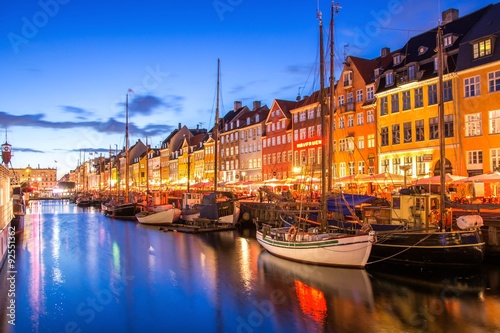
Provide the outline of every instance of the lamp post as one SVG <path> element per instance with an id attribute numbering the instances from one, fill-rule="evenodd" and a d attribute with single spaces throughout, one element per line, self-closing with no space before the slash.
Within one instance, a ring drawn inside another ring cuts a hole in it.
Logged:
<path id="1" fill-rule="evenodd" d="M 404 171 L 404 188 L 406 188 L 407 184 L 407 172 L 410 168 L 411 170 L 411 165 L 404 165 L 399 168 Z"/>

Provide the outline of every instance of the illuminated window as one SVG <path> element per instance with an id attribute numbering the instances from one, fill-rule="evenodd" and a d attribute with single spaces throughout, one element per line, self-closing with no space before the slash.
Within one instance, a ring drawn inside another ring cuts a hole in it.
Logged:
<path id="1" fill-rule="evenodd" d="M 492 134 L 499 134 L 500 132 L 500 110 L 495 110 L 493 111 L 489 111 L 489 133 Z"/>
<path id="2" fill-rule="evenodd" d="M 474 136 L 478 136 L 482 134 L 482 124 L 481 113 L 473 113 L 475 114 L 471 114 L 465 115 L 465 136 L 468 137 Z"/>
<path id="3" fill-rule="evenodd" d="M 491 39 L 487 39 L 473 44 L 473 58 L 475 59 L 486 56 L 491 54 Z"/>

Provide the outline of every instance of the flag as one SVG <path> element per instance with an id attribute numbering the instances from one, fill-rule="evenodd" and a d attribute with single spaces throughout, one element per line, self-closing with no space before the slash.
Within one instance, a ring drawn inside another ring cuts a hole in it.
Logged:
<path id="1" fill-rule="evenodd" d="M 135 94 L 133 90 L 132 89 L 128 89 L 128 93 L 134 93 Z"/>

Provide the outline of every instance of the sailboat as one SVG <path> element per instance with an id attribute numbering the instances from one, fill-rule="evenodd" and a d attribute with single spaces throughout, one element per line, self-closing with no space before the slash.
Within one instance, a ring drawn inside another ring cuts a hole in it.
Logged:
<path id="1" fill-rule="evenodd" d="M 328 225 L 327 218 L 326 189 L 326 149 L 322 149 L 321 156 L 321 208 L 317 222 L 283 211 L 278 213 L 280 222 L 286 225 L 275 227 L 269 224 L 255 222 L 257 226 L 256 238 L 263 248 L 275 256 L 294 261 L 311 264 L 330 266 L 353 267 L 362 268 L 367 263 L 374 240 L 374 232 L 370 230 L 356 230 L 351 233 L 337 228 L 333 228 Z M 321 123 L 322 128 L 326 129 L 326 113 L 324 79 L 323 29 L 321 14 L 318 10 L 320 42 L 320 87 Z M 333 26 L 334 5 L 332 2 L 332 28 Z M 333 93 L 333 86 L 330 91 Z M 327 139 L 322 142 L 329 142 Z"/>
<path id="2" fill-rule="evenodd" d="M 143 211 L 139 212 L 135 216 L 138 222 L 143 224 L 160 225 L 166 225 L 171 224 L 179 219 L 181 214 L 181 210 L 175 207 L 171 204 L 159 205 L 154 205 L 152 198 L 151 199 L 151 203 L 149 204 L 150 189 L 149 188 L 149 148 L 147 138 L 146 139 L 146 173 L 146 192 L 148 205 L 144 207 Z"/>
<path id="3" fill-rule="evenodd" d="M 218 59 L 217 74 L 217 84 L 215 122 L 213 135 L 214 141 L 214 179 L 213 183 L 214 187 L 214 191 L 205 195 L 193 194 L 189 192 L 183 193 L 183 210 L 180 217 L 187 222 L 194 222 L 198 219 L 224 224 L 237 224 L 240 213 L 240 204 L 234 193 L 223 191 L 217 191 L 218 181 L 218 142 L 219 120 L 220 79 L 220 59 Z M 198 199 L 201 201 L 197 204 L 193 203 L 193 199 Z"/>
<path id="4" fill-rule="evenodd" d="M 483 262 L 485 247 L 480 228 L 483 223 L 480 215 L 471 215 L 464 217 L 452 224 L 452 216 L 451 211 L 446 211 L 445 163 L 440 162 L 440 178 L 441 190 L 439 195 L 427 193 L 419 193 L 418 188 L 401 190 L 399 194 L 392 194 L 390 206 L 369 206 L 363 207 L 363 217 L 365 221 L 370 223 L 377 234 L 377 240 L 373 245 L 369 264 L 381 263 L 436 267 L 455 267 L 476 266 Z M 443 89 L 438 89 L 438 108 L 440 161 L 445 161 L 445 153 Z M 437 36 L 438 68 L 438 86 L 443 87 L 443 31 L 439 25 Z"/>
<path id="5" fill-rule="evenodd" d="M 129 202 L 129 164 L 130 160 L 129 155 L 129 134 L 128 130 L 129 126 L 128 121 L 129 115 L 128 107 L 129 93 L 134 93 L 130 88 L 126 95 L 126 120 L 125 143 L 125 182 L 126 188 L 125 195 L 125 199 L 124 203 L 117 203 L 107 206 L 104 211 L 106 216 L 108 216 L 119 219 L 132 220 L 136 220 L 136 215 L 144 210 L 144 206 L 140 203 L 134 202 Z"/>

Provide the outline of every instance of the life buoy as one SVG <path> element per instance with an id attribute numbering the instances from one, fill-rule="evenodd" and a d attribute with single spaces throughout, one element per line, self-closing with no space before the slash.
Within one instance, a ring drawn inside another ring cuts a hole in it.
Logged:
<path id="1" fill-rule="evenodd" d="M 294 226 L 292 226 L 288 231 L 288 240 L 291 241 L 295 241 L 295 239 L 297 235 L 297 228 Z"/>

